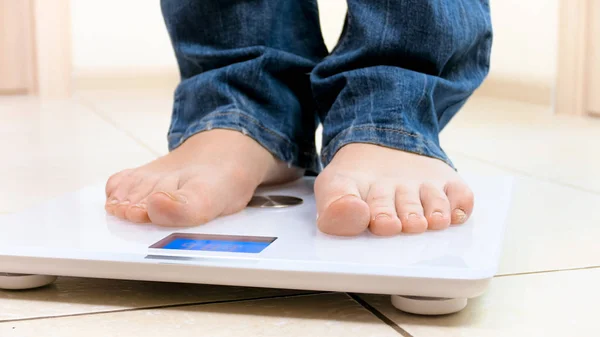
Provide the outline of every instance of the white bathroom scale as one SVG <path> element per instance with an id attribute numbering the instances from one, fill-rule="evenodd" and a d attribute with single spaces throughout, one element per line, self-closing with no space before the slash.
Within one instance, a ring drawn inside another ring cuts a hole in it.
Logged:
<path id="1" fill-rule="evenodd" d="M 439 231 L 430 231 L 420 234 L 403 234 L 393 237 L 379 237 L 367 232 L 357 237 L 332 237 L 317 230 L 316 211 L 313 189 L 314 178 L 306 177 L 289 184 L 259 189 L 248 207 L 242 211 L 193 228 L 168 228 L 147 224 L 136 224 L 120 220 L 105 213 L 104 183 L 93 185 L 21 212 L 0 217 L 0 289 L 23 289 L 44 286 L 61 276 L 172 282 L 392 295 L 392 302 L 398 309 L 419 314 L 446 314 L 464 309 L 468 299 L 483 294 L 498 268 L 506 219 L 510 202 L 512 181 L 510 177 L 465 177 L 476 195 L 475 210 L 467 223 Z"/>

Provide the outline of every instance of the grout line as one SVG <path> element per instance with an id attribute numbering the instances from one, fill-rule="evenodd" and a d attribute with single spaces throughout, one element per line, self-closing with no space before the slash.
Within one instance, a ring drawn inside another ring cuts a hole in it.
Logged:
<path id="1" fill-rule="evenodd" d="M 515 276 L 525 275 L 538 274 L 550 273 L 565 272 L 572 271 L 585 270 L 596 269 L 600 269 L 600 266 L 588 266 L 586 267 L 578 267 L 562 269 L 539 271 L 525 272 L 506 274 L 502 274 L 494 276 L 496 278 Z"/>
<path id="2" fill-rule="evenodd" d="M 146 149 L 156 156 L 162 155 L 150 147 L 141 140 L 137 138 L 134 134 L 120 127 L 115 121 L 108 117 L 98 109 L 96 107 L 91 101 L 82 97 L 78 95 L 75 99 L 78 100 L 81 105 L 89 109 L 98 117 L 120 131 L 130 138 L 139 145 Z"/>
<path id="3" fill-rule="evenodd" d="M 357 295 L 348 293 L 348 295 L 355 301 L 366 309 L 397 332 L 404 337 L 415 337 L 409 333 L 382 313 L 378 310 L 365 301 Z"/>
<path id="4" fill-rule="evenodd" d="M 34 317 L 16 319 L 0 320 L 0 323 L 17 322 L 40 320 L 58 318 L 86 316 L 108 314 L 139 311 L 161 309 L 165 309 L 211 305 L 218 304 L 239 303 L 264 300 L 277 299 L 293 298 L 307 296 L 313 296 L 318 295 L 329 294 L 332 292 L 308 292 L 310 293 L 293 294 L 269 296 L 262 296 L 258 297 L 228 300 L 220 300 L 204 302 L 196 302 L 164 305 L 160 305 L 116 310 L 71 314 L 50 316 Z"/>
<path id="5" fill-rule="evenodd" d="M 536 180 L 551 183 L 565 187 L 568 187 L 580 191 L 597 195 L 600 194 L 600 192 L 592 189 L 587 189 L 583 187 L 560 181 L 550 178 L 536 176 L 528 172 L 512 168 L 484 159 L 458 151 L 450 149 L 448 150 L 453 152 L 470 160 L 475 160 L 494 167 L 500 169 L 514 173 Z"/>

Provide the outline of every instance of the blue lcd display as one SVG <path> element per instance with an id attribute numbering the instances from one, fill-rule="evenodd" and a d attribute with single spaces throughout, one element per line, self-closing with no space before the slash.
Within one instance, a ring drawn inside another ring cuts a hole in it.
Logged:
<path id="1" fill-rule="evenodd" d="M 166 249 L 183 250 L 206 251 L 228 252 L 247 253 L 261 253 L 272 241 L 267 242 L 261 241 L 238 241 L 230 240 L 208 239 L 200 239 L 181 237 L 176 237 L 160 248 Z"/>

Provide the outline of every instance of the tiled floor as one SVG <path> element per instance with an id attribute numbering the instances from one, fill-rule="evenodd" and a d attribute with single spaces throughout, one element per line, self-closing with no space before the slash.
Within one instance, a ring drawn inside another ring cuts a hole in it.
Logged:
<path id="1" fill-rule="evenodd" d="M 600 203 L 600 119 L 576 118 L 551 115 L 546 107 L 474 97 L 442 135 L 442 141 L 461 172 L 512 174 L 516 182 L 500 270 L 487 293 L 471 302 L 462 313 L 441 317 L 423 317 L 404 314 L 392 308 L 388 296 L 302 292 L 298 291 L 108 280 L 62 278 L 53 286 L 26 292 L 0 291 L 0 336 L 166 336 L 284 336 L 595 336 L 600 330 L 594 322 L 600 297 L 600 215 L 596 211 Z M 0 147 L 4 160 L 0 168 L 0 213 L 16 212 L 47 199 L 106 178 L 117 170 L 142 164 L 167 151 L 165 137 L 169 123 L 172 89 L 147 89 L 119 91 L 81 91 L 72 100 L 42 102 L 26 97 L 0 97 Z"/>

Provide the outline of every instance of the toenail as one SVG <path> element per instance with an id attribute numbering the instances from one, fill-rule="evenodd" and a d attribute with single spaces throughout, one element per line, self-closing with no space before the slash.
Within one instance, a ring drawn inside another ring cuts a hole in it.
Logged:
<path id="1" fill-rule="evenodd" d="M 462 223 L 466 220 L 467 216 L 465 212 L 461 209 L 455 209 L 453 213 L 455 218 L 458 223 Z"/>
<path id="2" fill-rule="evenodd" d="M 387 219 L 391 219 L 391 218 L 388 214 L 382 213 L 379 214 L 372 220 L 377 221 L 378 219 L 382 220 Z"/>
<path id="3" fill-rule="evenodd" d="M 347 195 L 343 195 L 336 199 L 332 202 L 330 203 L 332 204 L 344 198 L 349 197 L 359 198 L 360 200 L 360 197 L 354 194 L 345 194 Z"/>
<path id="4" fill-rule="evenodd" d="M 439 211 L 435 211 L 432 213 L 432 217 L 443 217 L 443 213 Z"/>
<path id="5" fill-rule="evenodd" d="M 156 192 L 166 196 L 172 200 L 178 202 L 183 203 L 187 203 L 187 202 L 186 198 L 180 195 L 178 195 L 176 196 L 167 192 L 159 191 L 161 192 Z"/>
<path id="6" fill-rule="evenodd" d="M 119 203 L 118 199 L 115 198 L 111 198 L 108 203 L 110 205 L 115 205 Z"/>
<path id="7" fill-rule="evenodd" d="M 122 202 L 121 201 L 120 205 L 129 205 L 130 203 L 130 201 L 128 200 L 126 200 Z"/>
<path id="8" fill-rule="evenodd" d="M 130 207 L 135 208 L 145 209 L 144 210 L 146 209 L 146 204 L 142 203 L 137 203 L 139 204 L 135 204 Z"/>

